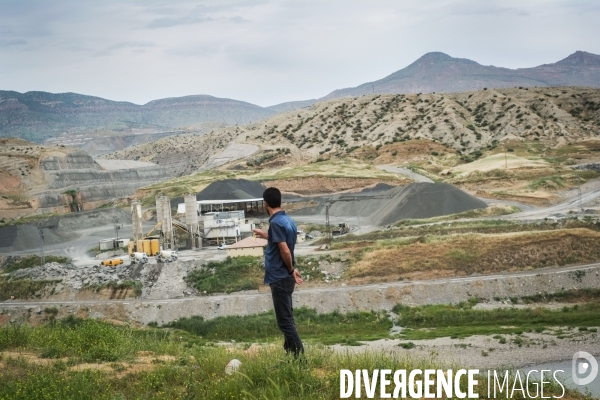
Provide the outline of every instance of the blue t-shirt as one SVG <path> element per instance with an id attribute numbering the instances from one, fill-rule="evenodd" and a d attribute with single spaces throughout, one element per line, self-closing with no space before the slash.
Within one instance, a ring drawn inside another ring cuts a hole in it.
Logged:
<path id="1" fill-rule="evenodd" d="M 269 220 L 270 225 L 268 231 L 268 242 L 265 253 L 265 272 L 264 283 L 269 284 L 279 280 L 291 277 L 291 276 L 281 256 L 278 244 L 285 241 L 292 254 L 292 260 L 294 260 L 294 250 L 297 237 L 297 227 L 293 220 L 283 210 L 275 213 Z"/>

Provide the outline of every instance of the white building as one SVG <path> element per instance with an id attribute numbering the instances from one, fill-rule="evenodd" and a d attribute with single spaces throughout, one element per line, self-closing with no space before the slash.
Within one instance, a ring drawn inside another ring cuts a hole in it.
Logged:
<path id="1" fill-rule="evenodd" d="M 264 255 L 264 249 L 267 245 L 267 240 L 262 238 L 254 237 L 248 237 L 236 243 L 231 245 L 226 248 L 227 256 L 231 257 L 248 256 L 255 256 L 260 257 Z"/>

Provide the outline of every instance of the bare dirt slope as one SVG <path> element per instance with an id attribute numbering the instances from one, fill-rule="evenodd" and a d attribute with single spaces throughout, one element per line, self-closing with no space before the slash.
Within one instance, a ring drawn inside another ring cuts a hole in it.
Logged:
<path id="1" fill-rule="evenodd" d="M 417 149 L 413 152 L 415 159 L 433 153 L 458 150 L 466 154 L 494 146 L 503 141 L 536 141 L 553 148 L 595 137 L 599 133 L 600 115 L 600 89 L 578 88 L 516 88 L 498 90 L 491 89 L 474 92 L 442 94 L 372 95 L 336 99 L 317 103 L 309 108 L 280 114 L 255 124 L 238 127 L 228 127 L 205 136 L 180 136 L 134 147 L 106 156 L 106 158 L 139 159 L 169 166 L 175 158 L 187 160 L 186 165 L 172 165 L 180 174 L 198 171 L 210 156 L 220 153 L 230 141 L 258 146 L 264 152 L 270 150 L 271 154 L 259 153 L 251 159 L 258 166 L 292 164 L 322 158 L 352 156 L 374 160 L 382 165 L 403 156 L 398 149 L 387 154 L 386 159 L 376 160 L 384 155 L 378 148 L 411 139 L 427 139 L 430 145 Z M 240 163 L 237 168 L 245 168 L 253 166 Z M 407 153 L 405 157 L 412 158 L 413 154 Z"/>
<path id="2" fill-rule="evenodd" d="M 164 168 L 150 163 L 133 165 L 129 160 L 122 165 L 111 165 L 108 171 L 97 163 L 86 153 L 80 150 L 58 145 L 44 146 L 18 139 L 0 138 L 0 219 L 0 223 L 16 218 L 37 213 L 63 212 L 87 210 L 97 207 L 115 199 L 124 198 L 133 194 L 139 187 L 156 182 L 167 177 Z"/>

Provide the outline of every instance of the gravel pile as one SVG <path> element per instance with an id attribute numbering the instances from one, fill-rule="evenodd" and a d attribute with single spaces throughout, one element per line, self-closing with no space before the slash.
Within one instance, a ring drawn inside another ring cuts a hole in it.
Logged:
<path id="1" fill-rule="evenodd" d="M 358 216 L 366 222 L 372 225 L 384 226 L 405 219 L 415 219 L 430 218 L 438 216 L 453 214 L 486 207 L 486 203 L 454 186 L 443 183 L 415 183 L 404 186 L 394 187 L 386 191 L 364 192 L 347 195 L 338 195 L 327 198 L 320 199 L 318 205 L 294 211 L 293 215 L 325 215 L 325 203 L 331 200 L 330 215 L 337 217 L 354 217 Z"/>
<path id="2" fill-rule="evenodd" d="M 9 252 L 26 250 L 42 246 L 38 227 L 31 225 L 16 225 L 0 228 L 0 252 Z M 44 244 L 49 245 L 58 244 L 68 242 L 77 236 L 74 232 L 67 232 L 61 229 L 56 229 L 45 227 L 42 228 L 44 235 Z"/>
<path id="3" fill-rule="evenodd" d="M 415 183 L 397 189 L 393 189 L 387 193 L 396 193 L 384 207 L 373 214 L 371 218 L 376 225 L 385 225 L 397 222 L 402 219 L 419 219 L 459 213 L 475 209 L 483 208 L 487 207 L 486 203 L 476 197 L 472 196 L 452 185 L 444 183 Z"/>
<path id="4" fill-rule="evenodd" d="M 34 280 L 61 280 L 62 285 L 68 287 L 79 290 L 87 286 L 93 286 L 102 285 L 112 281 L 118 284 L 131 279 L 131 274 L 132 268 L 128 265 L 121 265 L 114 268 L 95 265 L 88 267 L 77 267 L 71 264 L 48 263 L 43 266 L 18 270 L 10 275 L 15 278 L 28 278 Z"/>
<path id="5" fill-rule="evenodd" d="M 259 182 L 242 179 L 227 179 L 225 180 L 217 181 L 212 183 L 199 193 L 197 195 L 197 200 L 232 200 L 239 199 L 262 198 L 263 191 L 267 188 Z"/>

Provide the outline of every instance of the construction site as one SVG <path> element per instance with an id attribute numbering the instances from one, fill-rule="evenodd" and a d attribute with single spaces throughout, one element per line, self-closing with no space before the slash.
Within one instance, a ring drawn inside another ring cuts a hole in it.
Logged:
<path id="1" fill-rule="evenodd" d="M 73 207 L 70 212 L 0 227 L 0 322 L 11 325 L 26 321 L 44 324 L 51 309 L 52 318 L 88 318 L 154 327 L 168 327 L 193 318 L 208 322 L 232 317 L 261 319 L 273 311 L 269 286 L 263 285 L 265 240 L 254 236 L 253 229 L 268 229 L 269 219 L 262 196 L 268 186 L 282 187 L 284 208 L 298 226 L 294 260 L 305 281 L 293 293 L 294 308 L 326 316 L 376 315 L 393 325 L 374 340 L 370 329 L 353 342 L 344 336 L 347 325 L 340 328 L 330 349 L 343 352 L 350 341 L 356 352 L 378 352 L 425 357 L 434 350 L 442 360 L 456 360 L 456 347 L 461 345 L 461 362 L 476 367 L 493 367 L 500 362 L 517 366 L 567 359 L 580 344 L 600 351 L 595 325 L 557 344 L 561 329 L 529 333 L 500 346 L 502 352 L 492 363 L 486 355 L 495 345 L 489 336 L 447 337 L 408 342 L 409 335 L 427 335 L 431 328 L 403 327 L 397 309 L 406 316 L 406 307 L 423 307 L 452 305 L 473 307 L 473 311 L 529 308 L 525 302 L 563 293 L 593 297 L 600 286 L 600 181 L 598 177 L 556 193 L 557 199 L 550 204 L 485 197 L 477 188 L 432 180 L 429 176 L 398 165 L 379 165 L 373 168 L 359 163 L 340 163 L 339 171 L 326 171 L 334 177 L 302 176 L 302 169 L 286 179 L 276 175 L 264 180 L 213 176 L 198 190 L 173 192 L 179 181 L 163 190 L 144 189 L 110 207 L 95 208 Z M 336 164 L 309 164 L 305 169 L 333 168 Z M 568 307 L 568 303 L 552 303 L 547 308 Z M 301 327 L 315 322 L 313 315 Z M 334 175 L 341 173 L 356 174 L 350 177 Z"/>

